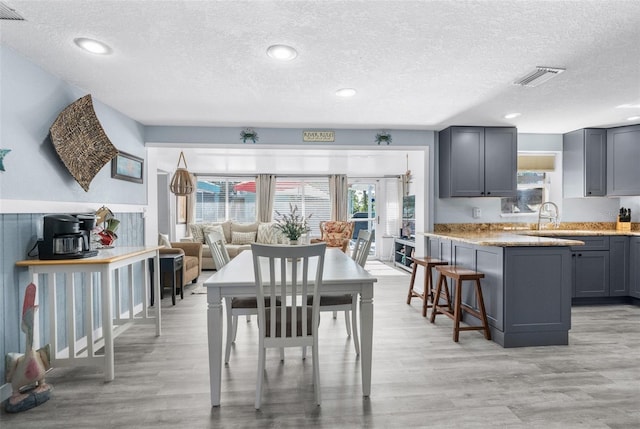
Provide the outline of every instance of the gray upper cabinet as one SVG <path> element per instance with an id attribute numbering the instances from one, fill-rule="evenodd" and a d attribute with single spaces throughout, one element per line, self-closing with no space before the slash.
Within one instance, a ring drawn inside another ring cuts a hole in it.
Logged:
<path id="1" fill-rule="evenodd" d="M 440 198 L 455 197 L 516 197 L 517 187 L 516 181 L 517 171 L 517 132 L 515 127 L 475 127 L 457 126 L 447 128 L 439 133 L 439 194 Z"/>
<path id="2" fill-rule="evenodd" d="M 631 196 L 640 195 L 640 125 L 630 126 L 607 129 L 607 195 L 612 196 Z"/>
<path id="3" fill-rule="evenodd" d="M 571 198 L 597 196 L 606 196 L 606 185 L 607 133 L 606 129 L 581 129 L 563 135 L 563 194 L 565 198 Z"/>

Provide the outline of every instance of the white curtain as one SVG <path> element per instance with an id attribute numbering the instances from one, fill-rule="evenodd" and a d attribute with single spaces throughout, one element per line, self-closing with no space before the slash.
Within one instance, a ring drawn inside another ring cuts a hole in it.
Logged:
<path id="1" fill-rule="evenodd" d="M 338 221 L 346 221 L 348 213 L 348 181 L 346 175 L 331 175 L 329 178 L 329 191 L 331 203 L 331 220 Z"/>
<path id="2" fill-rule="evenodd" d="M 404 190 L 402 178 L 398 179 L 394 178 L 385 179 L 386 201 L 387 199 L 386 208 L 386 217 L 385 234 L 392 236 L 398 236 L 401 226 L 402 197 Z"/>
<path id="3" fill-rule="evenodd" d="M 276 188 L 276 176 L 268 174 L 261 174 L 256 177 L 256 216 L 258 222 L 271 222 L 273 210 Z"/>
<path id="4" fill-rule="evenodd" d="M 197 179 L 195 175 L 189 172 L 191 179 L 194 186 L 192 193 L 186 195 L 186 211 L 187 231 L 188 235 L 188 225 L 195 223 L 195 213 L 196 199 L 197 183 Z"/>

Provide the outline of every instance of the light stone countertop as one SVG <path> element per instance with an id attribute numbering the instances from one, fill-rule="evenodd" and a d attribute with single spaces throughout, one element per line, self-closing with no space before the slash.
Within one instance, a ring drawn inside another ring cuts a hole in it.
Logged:
<path id="1" fill-rule="evenodd" d="M 558 246 L 575 246 L 584 245 L 583 241 L 569 240 L 539 236 L 524 235 L 523 232 L 502 232 L 494 231 L 492 232 L 480 232 L 436 233 L 428 232 L 422 233 L 426 236 L 437 238 L 442 238 L 482 246 L 508 247 L 535 246 L 541 247 Z"/>
<path id="2" fill-rule="evenodd" d="M 548 237 L 561 236 L 570 236 L 574 237 L 581 236 L 640 236 L 640 231 L 629 231 L 607 230 L 573 230 L 550 229 L 546 230 L 529 230 L 513 231 L 519 234 L 534 236 L 544 236 Z"/>

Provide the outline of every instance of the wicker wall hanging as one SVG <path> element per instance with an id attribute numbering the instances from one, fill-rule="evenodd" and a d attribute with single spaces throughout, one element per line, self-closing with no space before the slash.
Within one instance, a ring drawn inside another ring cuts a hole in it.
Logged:
<path id="1" fill-rule="evenodd" d="M 170 185 L 170 191 L 178 196 L 182 196 L 191 194 L 194 190 L 194 185 L 190 174 L 187 169 L 186 159 L 185 158 L 182 151 L 181 151 L 179 159 L 176 170 L 172 178 Z M 180 168 L 180 161 L 184 162 L 184 168 Z"/>
<path id="2" fill-rule="evenodd" d="M 88 192 L 90 183 L 98 172 L 117 155 L 118 150 L 111 142 L 104 131 L 94 111 L 91 95 L 89 94 L 77 100 L 64 109 L 58 116 L 50 128 L 51 139 L 55 149 L 67 169 L 84 190 Z"/>

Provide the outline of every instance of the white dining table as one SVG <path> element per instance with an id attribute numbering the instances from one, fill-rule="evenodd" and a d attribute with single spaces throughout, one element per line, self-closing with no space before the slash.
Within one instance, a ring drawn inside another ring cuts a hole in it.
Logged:
<path id="1" fill-rule="evenodd" d="M 256 291 L 252 253 L 249 249 L 242 252 L 204 282 L 207 292 L 207 321 L 211 399 L 211 406 L 219 406 L 221 398 L 221 373 L 223 362 L 222 354 L 223 348 L 223 307 L 222 299 L 226 297 L 256 297 Z M 359 297 L 361 363 L 362 392 L 364 397 L 369 397 L 371 390 L 373 316 L 373 287 L 377 279 L 370 274 L 339 249 L 328 248 L 326 251 L 323 275 L 322 294 L 338 294 L 357 293 Z"/>

